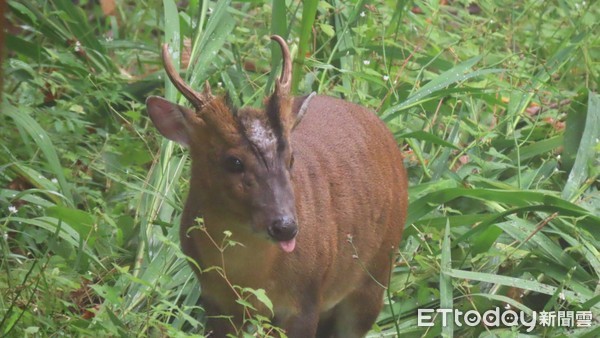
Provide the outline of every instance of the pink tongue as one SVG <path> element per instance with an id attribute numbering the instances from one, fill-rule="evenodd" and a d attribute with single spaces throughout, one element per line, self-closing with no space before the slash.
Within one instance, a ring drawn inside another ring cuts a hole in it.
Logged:
<path id="1" fill-rule="evenodd" d="M 295 247 L 296 241 L 295 237 L 294 239 L 287 241 L 280 241 L 279 244 L 283 251 L 287 253 L 289 253 L 293 251 Z"/>

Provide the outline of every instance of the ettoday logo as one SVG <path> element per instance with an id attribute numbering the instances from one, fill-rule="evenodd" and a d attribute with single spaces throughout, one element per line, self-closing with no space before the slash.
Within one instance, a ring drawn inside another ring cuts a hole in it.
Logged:
<path id="1" fill-rule="evenodd" d="M 456 326 L 460 327 L 464 325 L 472 327 L 482 325 L 489 327 L 502 327 L 524 326 L 527 332 L 531 332 L 536 326 L 590 327 L 592 323 L 593 316 L 591 311 L 545 311 L 539 312 L 533 311 L 530 315 L 522 311 L 506 310 L 502 310 L 497 307 L 481 313 L 475 310 L 471 310 L 464 312 L 457 309 L 418 309 L 417 325 L 427 327 L 434 326 L 435 317 L 440 316 L 442 326 L 447 326 L 451 319 Z"/>

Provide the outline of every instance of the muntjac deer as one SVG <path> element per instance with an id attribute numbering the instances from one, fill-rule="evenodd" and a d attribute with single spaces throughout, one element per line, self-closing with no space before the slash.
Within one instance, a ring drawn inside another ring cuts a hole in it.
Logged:
<path id="1" fill-rule="evenodd" d="M 371 327 L 382 307 L 382 299 L 402 233 L 407 211 L 407 180 L 400 151 L 392 135 L 374 113 L 358 105 L 331 97 L 311 95 L 293 98 L 290 93 L 292 63 L 288 46 L 280 36 L 272 36 L 282 49 L 283 66 L 273 94 L 265 101 L 265 110 L 233 107 L 224 97 L 214 97 L 207 84 L 202 92 L 194 91 L 173 68 L 166 43 L 162 51 L 166 72 L 175 86 L 195 106 L 192 110 L 157 97 L 149 97 L 146 102 L 150 118 L 162 135 L 189 148 L 192 162 L 189 194 L 182 214 L 180 236 L 183 252 L 196 262 L 193 266 L 202 287 L 202 300 L 214 338 L 229 334 L 239 334 L 246 310 L 236 300 L 239 295 L 237 286 L 265 290 L 273 305 L 273 315 L 260 301 L 250 298 L 258 312 L 269 317 L 292 338 L 323 337 L 363 337 Z M 230 240 L 241 244 L 223 248 L 219 244 Z M 198 217 L 203 217 L 204 225 L 198 227 Z"/>

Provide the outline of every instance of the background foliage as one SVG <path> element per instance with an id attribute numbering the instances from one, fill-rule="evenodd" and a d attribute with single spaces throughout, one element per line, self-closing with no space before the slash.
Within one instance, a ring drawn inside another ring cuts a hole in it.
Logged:
<path id="1" fill-rule="evenodd" d="M 525 311 L 591 310 L 595 317 L 590 328 L 538 327 L 529 335 L 589 337 L 600 336 L 600 183 L 599 26 L 600 6 L 592 1 L 487 1 L 476 5 L 464 0 L 447 2 L 373 1 L 179 1 L 32 1 L 10 0 L 0 130 L 0 336 L 184 336 L 203 333 L 201 307 L 196 305 L 200 290 L 178 247 L 176 226 L 187 187 L 188 162 L 184 150 L 158 137 L 145 114 L 144 98 L 155 93 L 176 101 L 179 95 L 164 78 L 158 55 L 160 42 L 168 41 L 194 87 L 208 79 L 217 92 L 228 91 L 237 105 L 259 105 L 270 89 L 280 55 L 267 38 L 274 32 L 288 38 L 295 57 L 294 88 L 297 93 L 316 92 L 340 97 L 370 107 L 391 127 L 404 154 L 411 181 L 409 219 L 384 309 L 371 336 L 518 336 L 525 327 L 495 328 L 456 326 L 416 327 L 417 308 L 489 309 L 497 306 Z"/>

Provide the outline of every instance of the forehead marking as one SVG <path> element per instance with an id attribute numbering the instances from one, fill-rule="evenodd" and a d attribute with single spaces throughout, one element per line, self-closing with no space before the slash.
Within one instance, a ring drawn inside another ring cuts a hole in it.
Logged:
<path id="1" fill-rule="evenodd" d="M 250 121 L 250 126 L 247 126 L 246 130 L 247 136 L 250 142 L 254 144 L 263 154 L 269 154 L 270 151 L 276 143 L 276 138 L 271 128 L 267 125 L 260 119 L 254 119 Z"/>

